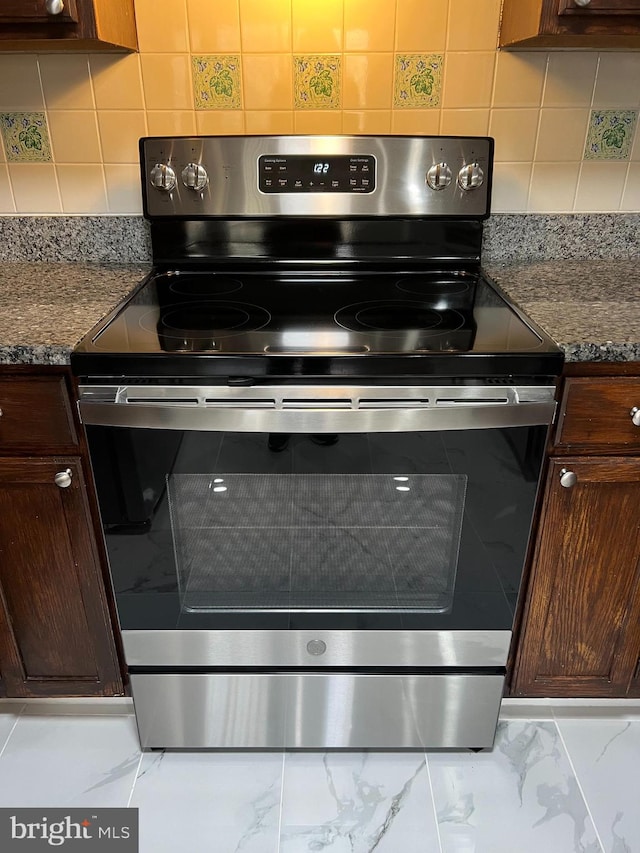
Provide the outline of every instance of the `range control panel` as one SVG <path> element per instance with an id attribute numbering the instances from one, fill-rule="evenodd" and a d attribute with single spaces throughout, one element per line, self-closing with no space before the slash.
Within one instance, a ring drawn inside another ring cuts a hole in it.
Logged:
<path id="1" fill-rule="evenodd" d="M 326 192 L 345 193 L 369 193 L 375 191 L 376 161 L 372 155 L 351 155 L 329 154 L 322 156 L 294 154 L 290 155 L 261 155 L 258 160 L 258 185 L 261 192 L 268 193 L 322 193 Z"/>
<path id="2" fill-rule="evenodd" d="M 487 218 L 490 208 L 494 141 L 487 137 L 316 136 L 224 137 L 203 136 L 199 137 L 151 137 L 140 140 L 142 190 L 144 211 L 147 218 L 170 217 L 193 218 L 263 218 L 272 216 L 389 217 L 434 217 Z"/>

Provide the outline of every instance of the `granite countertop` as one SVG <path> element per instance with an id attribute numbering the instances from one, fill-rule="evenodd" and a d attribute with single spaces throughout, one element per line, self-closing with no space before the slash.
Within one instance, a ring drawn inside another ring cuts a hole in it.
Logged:
<path id="1" fill-rule="evenodd" d="M 525 313 L 548 333 L 563 349 L 567 361 L 598 362 L 640 361 L 640 265 L 637 261 L 603 260 L 567 261 L 559 260 L 510 264 L 486 264 L 486 272 Z"/>
<path id="2" fill-rule="evenodd" d="M 640 265 L 633 261 L 607 260 L 548 261 L 507 264 L 488 263 L 484 268 L 509 297 L 562 347 L 568 361 L 640 361 Z M 104 263 L 16 263 L 0 265 L 0 364 L 68 364 L 70 354 L 76 343 L 138 284 L 151 268 L 147 265 L 123 265 Z"/>
<path id="3" fill-rule="evenodd" d="M 34 364 L 67 365 L 73 348 L 86 333 L 121 301 L 148 272 L 150 266 L 97 263 L 16 263 L 0 264 L 0 364 Z"/>

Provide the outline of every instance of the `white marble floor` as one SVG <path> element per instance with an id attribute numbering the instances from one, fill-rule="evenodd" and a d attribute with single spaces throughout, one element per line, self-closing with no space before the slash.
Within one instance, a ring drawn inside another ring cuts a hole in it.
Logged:
<path id="1" fill-rule="evenodd" d="M 640 707 L 638 703 L 505 705 L 494 748 L 480 753 L 448 751 L 421 753 L 289 753 L 139 752 L 134 719 L 126 702 L 97 703 L 30 703 L 0 702 L 0 806 L 129 806 L 139 808 L 141 853 L 304 853 L 569 853 L 640 853 Z"/>

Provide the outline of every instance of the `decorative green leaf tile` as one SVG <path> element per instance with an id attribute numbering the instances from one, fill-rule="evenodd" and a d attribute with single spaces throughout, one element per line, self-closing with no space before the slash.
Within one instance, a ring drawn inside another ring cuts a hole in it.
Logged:
<path id="1" fill-rule="evenodd" d="M 336 55 L 295 55 L 294 60 L 294 109 L 339 109 L 341 100 L 341 58 Z"/>
<path id="2" fill-rule="evenodd" d="M 638 112 L 633 110 L 591 110 L 587 139 L 585 147 L 584 158 L 590 160 L 625 160 L 629 159 Z"/>
<path id="3" fill-rule="evenodd" d="M 12 162 L 48 162 L 52 160 L 48 128 L 45 113 L 41 112 L 13 112 L 0 114 L 0 129 L 3 138 L 7 161 Z"/>
<path id="4" fill-rule="evenodd" d="M 442 85 L 442 74 L 444 59 L 443 55 L 437 54 L 397 54 L 395 60 L 394 87 L 394 106 L 398 108 L 433 108 L 439 106 L 441 97 Z"/>
<path id="5" fill-rule="evenodd" d="M 202 110 L 222 109 L 233 110 L 242 108 L 240 55 L 213 55 L 211 56 L 196 56 L 192 57 L 195 108 Z"/>

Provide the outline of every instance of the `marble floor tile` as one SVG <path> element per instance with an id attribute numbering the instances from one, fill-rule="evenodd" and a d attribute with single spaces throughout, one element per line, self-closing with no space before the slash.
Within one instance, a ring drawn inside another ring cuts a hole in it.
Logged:
<path id="1" fill-rule="evenodd" d="M 130 804 L 139 808 L 140 834 L 140 853 L 237 853 L 277 853 L 282 780 L 283 755 L 274 753 L 159 752 L 144 753 Z"/>
<path id="2" fill-rule="evenodd" d="M 424 755 L 419 753 L 334 753 L 290 753 L 285 757 L 280 853 L 372 853 L 435 853 L 440 849 L 429 781 Z"/>
<path id="3" fill-rule="evenodd" d="M 443 853 L 575 853 L 603 853 L 596 832 L 554 722 L 506 721 L 500 722 L 493 750 L 476 754 L 455 752 L 429 754 L 428 758 Z"/>
<path id="4" fill-rule="evenodd" d="M 128 716 L 47 716 L 23 715 L 19 719 L 0 758 L 0 806 L 67 806 L 71 807 L 89 805 L 107 807 L 127 806 L 140 758 L 139 746 L 134 717 Z"/>
<path id="5" fill-rule="evenodd" d="M 557 724 L 589 807 L 606 853 L 640 853 L 640 721 L 618 720 L 561 719 Z"/>
<path id="6" fill-rule="evenodd" d="M 22 705 L 0 706 L 0 755 L 4 748 L 10 735 L 14 728 L 22 710 Z"/>

